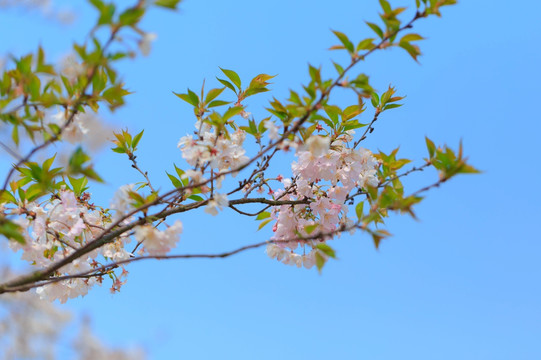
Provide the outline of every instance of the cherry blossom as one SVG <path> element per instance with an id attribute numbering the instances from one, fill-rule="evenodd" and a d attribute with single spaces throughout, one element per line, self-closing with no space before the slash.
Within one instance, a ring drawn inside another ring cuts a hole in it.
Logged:
<path id="1" fill-rule="evenodd" d="M 144 56 L 148 56 L 150 54 L 152 42 L 156 40 L 157 38 L 157 34 L 155 33 L 145 33 L 139 42 L 138 47 L 139 45 L 139 49 Z"/>
<path id="2" fill-rule="evenodd" d="M 142 243 L 146 252 L 150 255 L 166 255 L 171 249 L 175 247 L 177 242 L 179 241 L 179 237 L 183 229 L 182 223 L 177 220 L 172 226 L 168 227 L 165 231 L 161 231 L 155 228 L 151 225 L 140 226 L 136 228 L 134 237 L 138 242 Z"/>
<path id="3" fill-rule="evenodd" d="M 344 203 L 350 192 L 355 188 L 361 188 L 378 185 L 377 170 L 379 164 L 370 151 L 363 149 L 350 149 L 340 140 L 336 141 L 331 145 L 328 137 L 316 135 L 309 138 L 304 145 L 297 152 L 298 161 L 292 163 L 292 168 L 295 186 L 293 191 L 278 190 L 273 193 L 274 199 L 291 200 L 311 199 L 308 205 L 281 205 L 273 208 L 272 215 L 276 222 L 273 228 L 274 235 L 270 239 L 278 243 L 268 245 L 267 251 L 270 257 L 275 258 L 287 264 L 297 264 L 298 260 L 292 251 L 298 248 L 313 244 L 298 239 L 298 235 L 305 236 L 316 233 L 325 234 L 333 233 L 342 224 L 351 224 L 352 220 L 347 218 L 348 208 Z M 283 179 L 284 190 L 290 188 L 292 184 L 291 179 Z M 333 237 L 326 235 L 322 240 L 327 240 Z M 311 234 L 306 230 L 311 229 Z"/>
<path id="4" fill-rule="evenodd" d="M 71 121 L 69 125 L 63 130 L 62 134 L 62 138 L 67 141 L 73 144 L 77 143 L 82 141 L 84 136 L 88 133 L 88 129 L 85 125 L 85 118 L 89 115 L 83 114 L 76 114 Z M 65 111 L 58 111 L 56 114 L 49 116 L 46 121 L 50 124 L 54 124 L 60 127 L 64 127 L 68 120 L 67 115 Z"/>
<path id="5" fill-rule="evenodd" d="M 205 212 L 210 214 L 214 216 L 217 215 L 219 210 L 223 210 L 223 208 L 228 206 L 229 202 L 226 194 L 220 194 L 216 193 L 209 202 L 205 209 Z"/>

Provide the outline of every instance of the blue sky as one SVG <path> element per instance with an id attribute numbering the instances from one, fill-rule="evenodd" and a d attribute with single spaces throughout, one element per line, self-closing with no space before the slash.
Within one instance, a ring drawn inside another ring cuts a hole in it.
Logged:
<path id="1" fill-rule="evenodd" d="M 66 305 L 92 317 L 93 328 L 111 344 L 141 343 L 153 359 L 276 359 L 541 359 L 541 241 L 536 224 L 541 212 L 537 150 L 541 119 L 534 106 L 538 101 L 541 23 L 537 17 L 541 4 L 527 0 L 518 6 L 505 1 L 461 1 L 458 5 L 443 9 L 443 18 L 423 20 L 415 30 L 429 39 L 421 43 L 423 54 L 420 66 L 399 50 L 380 52 L 360 65 L 381 92 L 391 83 L 406 97 L 405 106 L 382 115 L 365 146 L 370 149 L 388 151 L 399 145 L 403 156 L 421 161 L 425 154 L 424 136 L 456 147 L 461 138 L 470 160 L 483 174 L 456 178 L 435 190 L 417 208 L 418 222 L 402 216 L 389 219 L 388 228 L 394 235 L 375 250 L 368 236 L 360 234 L 333 241 L 339 260 L 330 262 L 322 273 L 288 267 L 267 258 L 261 248 L 224 260 L 157 261 L 130 265 L 129 281 L 120 294 L 110 295 L 106 286 Z M 176 146 L 178 139 L 193 129 L 191 108 L 170 93 L 199 88 L 204 78 L 212 87 L 221 67 L 236 70 L 245 81 L 260 73 L 277 74 L 271 92 L 248 104 L 256 117 L 271 95 L 281 99 L 307 81 L 307 62 L 331 70 L 331 59 L 344 59 L 326 49 L 337 42 L 329 29 L 339 30 L 358 40 L 371 35 L 362 20 L 375 21 L 379 10 L 377 1 L 296 1 L 276 0 L 272 2 L 186 0 L 177 13 L 154 10 L 143 23 L 143 29 L 159 34 L 150 56 L 120 65 L 129 88 L 135 91 L 124 109 L 105 116 L 110 123 L 145 132 L 137 161 L 166 189 L 168 185 L 164 171 L 183 162 Z M 67 52 L 72 41 L 82 39 L 95 13 L 81 5 L 78 21 L 69 27 L 51 22 L 38 15 L 4 10 L 0 15 L 0 29 L 4 34 L 0 52 L 23 53 L 42 43 L 54 60 Z M 256 232 L 256 222 L 227 211 L 214 218 L 200 211 L 181 216 L 185 229 L 177 253 L 221 251 L 267 238 L 271 229 Z M 139 180 L 122 156 L 105 151 L 95 157 L 98 171 L 106 175 L 109 184 L 93 187 L 93 198 L 106 204 L 118 185 Z M 436 179 L 434 172 L 406 180 L 411 191 Z M 390 2 L 414 7 L 414 0 Z M 276 171 L 289 172 L 286 165 Z"/>

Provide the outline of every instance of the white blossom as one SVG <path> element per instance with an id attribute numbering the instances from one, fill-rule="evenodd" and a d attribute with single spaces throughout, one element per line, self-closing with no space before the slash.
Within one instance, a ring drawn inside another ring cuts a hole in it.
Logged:
<path id="1" fill-rule="evenodd" d="M 73 144 L 81 142 L 86 134 L 88 133 L 88 129 L 84 123 L 85 116 L 82 114 L 77 114 L 72 117 L 70 124 L 66 126 L 62 132 L 62 138 L 67 141 Z M 66 111 L 59 111 L 55 114 L 50 116 L 46 119 L 46 123 L 54 124 L 62 128 L 66 125 L 69 119 L 66 115 Z"/>
<path id="2" fill-rule="evenodd" d="M 144 56 L 148 56 L 150 54 L 152 42 L 156 40 L 157 38 L 157 34 L 155 33 L 145 33 L 139 42 L 138 47 L 139 45 L 139 49 Z"/>
<path id="3" fill-rule="evenodd" d="M 132 208 L 131 204 L 133 200 L 131 199 L 129 194 L 134 191 L 134 184 L 127 184 L 120 187 L 116 192 L 112 200 L 110 205 L 110 209 L 115 211 L 113 217 L 113 221 L 119 220 L 121 218 Z"/>
<path id="4" fill-rule="evenodd" d="M 135 230 L 135 238 L 138 242 L 142 242 L 146 252 L 150 255 L 166 255 L 170 250 L 176 246 L 183 229 L 182 223 L 178 220 L 164 231 L 161 231 L 155 228 L 151 225 L 138 226 Z"/>
<path id="5" fill-rule="evenodd" d="M 212 198 L 209 202 L 204 211 L 214 216 L 218 214 L 218 210 L 223 210 L 223 208 L 228 206 L 229 202 L 226 194 L 219 194 L 215 193 Z"/>
<path id="6" fill-rule="evenodd" d="M 320 156 L 324 154 L 328 151 L 330 144 L 330 139 L 331 138 L 322 136 L 316 135 L 312 135 L 306 142 L 306 146 L 311 154 L 316 157 Z"/>
<path id="7" fill-rule="evenodd" d="M 279 133 L 279 127 L 273 122 L 269 120 L 266 120 L 264 123 L 264 127 L 269 131 L 268 135 L 270 140 L 277 140 L 280 138 Z"/>

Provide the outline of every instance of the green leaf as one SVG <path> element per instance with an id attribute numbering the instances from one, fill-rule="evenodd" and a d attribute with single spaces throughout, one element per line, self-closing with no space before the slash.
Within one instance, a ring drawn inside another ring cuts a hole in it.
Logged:
<path id="1" fill-rule="evenodd" d="M 135 150 L 137 146 L 143 135 L 144 131 L 143 129 L 141 132 L 136 135 L 133 139 L 132 144 L 132 149 Z"/>
<path id="2" fill-rule="evenodd" d="M 425 137 L 425 138 L 427 149 L 429 153 L 429 158 L 431 158 L 432 159 L 434 157 L 435 151 L 436 148 L 434 143 L 427 137 Z"/>
<path id="3" fill-rule="evenodd" d="M 18 147 L 19 143 L 19 135 L 18 126 L 14 126 L 12 131 L 11 133 L 11 137 L 14 142 Z"/>
<path id="4" fill-rule="evenodd" d="M 123 147 L 119 147 L 121 146 L 115 148 L 111 148 L 112 151 L 118 153 L 126 153 L 126 149 Z"/>
<path id="5" fill-rule="evenodd" d="M 100 10 L 99 8 L 100 14 L 100 16 L 98 20 L 98 25 L 104 25 L 111 24 L 116 8 L 114 4 L 108 4 L 103 6 Z"/>
<path id="6" fill-rule="evenodd" d="M 103 183 L 104 181 L 95 170 L 93 170 L 91 166 L 89 166 L 81 171 L 81 175 L 82 174 L 93 180 L 98 182 Z"/>
<path id="7" fill-rule="evenodd" d="M 89 178 L 99 182 L 103 182 L 100 176 L 93 170 L 91 165 L 84 167 L 83 165 L 91 159 L 82 149 L 80 146 L 74 152 L 70 158 L 68 163 L 68 167 L 69 173 L 74 174 L 83 174 Z"/>
<path id="8" fill-rule="evenodd" d="M 355 210 L 357 217 L 357 219 L 360 220 L 363 216 L 363 212 L 364 202 L 360 202 L 356 205 Z"/>
<path id="9" fill-rule="evenodd" d="M 231 70 L 219 68 L 240 90 L 241 86 L 241 80 L 237 73 Z"/>
<path id="10" fill-rule="evenodd" d="M 26 242 L 23 236 L 20 232 L 20 227 L 15 223 L 1 216 L 0 221 L 0 234 L 11 240 L 17 241 L 17 242 L 21 244 L 25 244 Z"/>
<path id="11" fill-rule="evenodd" d="M 211 102 L 207 105 L 207 108 L 209 108 L 221 106 L 230 104 L 231 102 L 219 100 L 215 100 Z"/>
<path id="12" fill-rule="evenodd" d="M 309 73 L 311 78 L 316 84 L 320 84 L 321 82 L 321 68 L 316 68 L 313 66 L 309 64 Z"/>
<path id="13" fill-rule="evenodd" d="M 34 183 L 26 189 L 25 194 L 26 192 L 26 200 L 28 201 L 32 201 L 34 200 L 44 193 L 42 184 Z"/>
<path id="14" fill-rule="evenodd" d="M 17 201 L 15 197 L 9 191 L 5 190 L 0 190 L 0 204 L 3 203 L 10 203 L 17 204 Z"/>
<path id="15" fill-rule="evenodd" d="M 46 171 L 48 171 L 53 163 L 55 159 L 56 155 L 55 153 L 55 155 L 48 159 L 43 162 L 43 169 Z"/>
<path id="16" fill-rule="evenodd" d="M 89 189 L 85 186 L 88 184 L 88 180 L 86 177 L 82 177 L 78 179 L 68 176 L 69 181 L 75 194 L 79 196 L 87 189 Z"/>
<path id="17" fill-rule="evenodd" d="M 331 31 L 337 36 L 349 53 L 354 53 L 354 46 L 345 34 L 341 32 L 332 30 L 334 31 Z"/>
<path id="18" fill-rule="evenodd" d="M 388 1 L 384 0 L 380 0 L 380 4 L 384 12 L 385 13 L 387 14 L 392 12 L 392 10 L 391 6 Z"/>
<path id="19" fill-rule="evenodd" d="M 372 233 L 372 236 L 374 244 L 377 250 L 379 247 L 381 240 L 387 237 L 391 236 L 391 235 L 388 231 L 384 230 L 379 230 L 377 231 Z"/>
<path id="20" fill-rule="evenodd" d="M 358 44 L 356 48 L 357 51 L 362 50 L 370 50 L 375 46 L 373 43 L 374 38 L 366 38 L 368 39 L 361 40 Z"/>
<path id="21" fill-rule="evenodd" d="M 174 167 L 177 174 L 181 180 L 182 182 L 182 177 L 185 173 L 186 172 L 176 166 L 176 164 L 174 164 Z"/>
<path id="22" fill-rule="evenodd" d="M 209 103 L 222 93 L 225 88 L 215 88 L 217 89 L 213 89 L 208 92 L 205 98 L 205 103 Z"/>
<path id="23" fill-rule="evenodd" d="M 183 183 L 178 179 L 174 176 L 166 172 L 172 184 L 175 188 L 179 188 L 183 187 Z"/>
<path id="24" fill-rule="evenodd" d="M 174 91 L 173 94 L 174 94 L 181 99 L 194 106 L 195 107 L 197 107 L 199 103 L 199 100 L 196 94 L 195 97 L 196 97 L 195 99 L 187 94 L 175 93 Z"/>
<path id="25" fill-rule="evenodd" d="M 305 232 L 309 235 L 320 225 L 318 224 L 310 224 L 312 225 L 308 225 L 304 226 L 304 228 Z"/>
<path id="26" fill-rule="evenodd" d="M 61 79 L 63 84 L 65 88 L 68 93 L 68 95 L 72 96 L 73 94 L 73 88 L 69 80 L 69 79 L 62 75 L 61 74 Z"/>
<path id="27" fill-rule="evenodd" d="M 324 243 L 320 243 L 316 245 L 316 248 L 323 252 L 324 253 L 328 256 L 332 258 L 336 258 L 336 256 L 335 252 L 328 244 Z"/>
<path id="28" fill-rule="evenodd" d="M 41 86 L 41 83 L 40 78 L 34 75 L 31 78 L 29 86 L 29 91 L 32 99 L 39 99 Z"/>
<path id="29" fill-rule="evenodd" d="M 230 118 L 242 112 L 243 108 L 242 106 L 238 106 L 234 107 L 231 107 L 225 112 L 223 116 L 223 120 L 226 121 Z"/>
<path id="30" fill-rule="evenodd" d="M 351 105 L 344 109 L 342 115 L 342 120 L 349 120 L 358 115 L 362 112 L 362 110 L 359 105 Z"/>
<path id="31" fill-rule="evenodd" d="M 254 88 L 250 88 L 244 92 L 245 97 L 248 97 L 259 93 L 266 92 L 270 91 L 270 90 L 264 87 L 258 87 Z"/>
<path id="32" fill-rule="evenodd" d="M 177 7 L 181 0 L 157 0 L 153 3 L 157 6 L 158 6 L 175 10 L 177 9 Z"/>
<path id="33" fill-rule="evenodd" d="M 384 34 L 381 28 L 377 25 L 373 23 L 369 22 L 365 22 L 378 36 L 382 39 L 384 38 Z"/>
<path id="34" fill-rule="evenodd" d="M 414 45 L 413 45 L 408 42 L 401 41 L 399 44 L 400 47 L 407 51 L 410 56 L 416 61 L 418 61 L 417 58 L 420 54 L 421 54 L 418 46 Z"/>
<path id="35" fill-rule="evenodd" d="M 379 245 L 381 241 L 382 237 L 378 235 L 375 233 L 373 233 L 372 236 L 374 245 L 376 249 L 379 249 Z"/>
<path id="36" fill-rule="evenodd" d="M 379 106 L 379 102 L 380 102 L 378 94 L 374 92 L 371 96 L 371 101 L 372 105 L 376 108 Z"/>
<path id="37" fill-rule="evenodd" d="M 342 131 L 346 131 L 360 128 L 368 125 L 357 122 L 359 121 L 355 119 L 354 120 L 350 120 L 342 124 Z"/>
<path id="38" fill-rule="evenodd" d="M 256 220 L 260 220 L 268 218 L 271 216 L 270 212 L 263 212 L 257 215 Z"/>
<path id="39" fill-rule="evenodd" d="M 335 68 L 339 75 L 343 75 L 342 74 L 344 71 L 343 67 L 339 64 L 333 61 L 333 64 Z"/>
<path id="40" fill-rule="evenodd" d="M 383 110 L 387 110 L 400 107 L 404 104 L 390 104 L 386 105 L 383 109 Z"/>
<path id="41" fill-rule="evenodd" d="M 425 38 L 418 34 L 412 33 L 413 34 L 408 34 L 403 36 L 400 41 L 401 42 L 408 42 L 415 41 L 424 40 Z"/>
<path id="42" fill-rule="evenodd" d="M 272 218 L 268 218 L 268 219 L 262 221 L 259 226 L 258 228 L 258 232 L 260 230 L 266 225 L 273 220 Z"/>
<path id="43" fill-rule="evenodd" d="M 315 258 L 316 266 L 320 273 L 325 264 L 326 260 L 321 254 L 322 253 L 316 252 L 315 254 Z"/>
<path id="44" fill-rule="evenodd" d="M 115 85 L 106 90 L 102 93 L 102 97 L 110 104 L 109 109 L 113 110 L 124 103 L 123 97 L 132 93 L 122 88 L 122 85 Z"/>
<path id="45" fill-rule="evenodd" d="M 192 102 L 192 104 L 196 104 L 193 106 L 198 106 L 200 102 L 198 95 L 194 92 L 189 89 L 188 90 L 188 95 L 190 98 Z"/>
<path id="46" fill-rule="evenodd" d="M 145 12 L 145 8 L 134 7 L 136 8 L 130 8 L 123 12 L 119 17 L 119 23 L 124 26 L 132 26 L 138 23 Z"/>
<path id="47" fill-rule="evenodd" d="M 232 90 L 235 94 L 237 94 L 237 90 L 235 88 L 229 81 L 218 78 L 215 78 L 225 86 Z"/>
<path id="48" fill-rule="evenodd" d="M 330 105 L 329 105 L 324 107 L 324 110 L 329 117 L 335 124 L 338 123 L 339 119 L 339 117 L 342 113 L 342 111 L 338 106 Z"/>
<path id="49" fill-rule="evenodd" d="M 101 11 L 104 7 L 105 5 L 103 1 L 101 0 L 89 0 L 89 3 L 95 7 L 98 11 Z"/>
<path id="50" fill-rule="evenodd" d="M 199 201 L 203 201 L 204 199 L 200 196 L 196 195 L 192 195 L 188 197 L 189 199 L 199 202 Z"/>
<path id="51" fill-rule="evenodd" d="M 83 151 L 81 147 L 78 147 L 74 152 L 70 158 L 69 163 L 70 167 L 76 168 L 80 168 L 84 163 L 90 160 L 90 157 L 86 154 Z"/>

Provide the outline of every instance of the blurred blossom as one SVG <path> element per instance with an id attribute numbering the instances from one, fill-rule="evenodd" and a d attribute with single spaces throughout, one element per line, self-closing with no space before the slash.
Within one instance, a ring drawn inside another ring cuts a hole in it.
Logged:
<path id="1" fill-rule="evenodd" d="M 79 332 L 76 336 L 66 331 L 72 322 L 73 316 L 69 311 L 59 308 L 50 302 L 41 300 L 32 290 L 27 292 L 7 293 L 0 296 L 0 356 L 0 360 L 35 359 L 53 360 L 59 358 L 58 353 L 71 353 L 70 358 L 80 360 L 100 359 L 123 360 L 142 360 L 146 358 L 145 354 L 140 348 L 134 347 L 123 349 L 112 349 L 104 344 L 91 330 L 87 321 L 83 323 Z M 5 268 L 0 274 L 2 278 L 15 276 Z M 66 348 L 71 340 L 73 345 Z"/>
<path id="2" fill-rule="evenodd" d="M 152 42 L 156 40 L 157 36 L 157 34 L 153 33 L 145 33 L 139 43 L 139 48 L 141 52 L 144 56 L 148 56 L 150 54 Z"/>
<path id="3" fill-rule="evenodd" d="M 16 8 L 14 7 L 22 8 L 26 10 L 36 10 L 40 12 L 42 16 L 46 17 L 54 21 L 59 22 L 63 24 L 71 24 L 75 20 L 76 16 L 74 12 L 66 8 L 56 8 L 51 0 L 0 0 L 0 7 L 9 8 Z"/>

